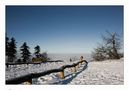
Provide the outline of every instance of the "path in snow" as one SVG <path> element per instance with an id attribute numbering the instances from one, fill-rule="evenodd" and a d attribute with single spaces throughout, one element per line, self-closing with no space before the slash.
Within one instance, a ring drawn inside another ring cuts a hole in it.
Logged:
<path id="1" fill-rule="evenodd" d="M 60 79 L 60 73 L 52 73 L 52 74 L 40 77 L 34 81 L 34 84 L 46 84 L 44 85 L 57 84 L 55 85 L 60 84 L 58 85 L 64 84 L 68 84 L 81 73 L 85 70 L 86 70 L 87 67 L 85 63 L 83 63 L 83 64 L 79 66 L 79 69 L 78 67 L 76 72 L 73 72 L 73 68 L 68 68 L 64 70 L 65 78 L 66 79 Z"/>
<path id="2" fill-rule="evenodd" d="M 123 85 L 124 83 L 124 62 L 121 58 L 121 60 L 116 60 L 108 61 L 110 60 L 99 62 L 91 62 L 88 64 L 88 68 L 81 73 L 68 84 L 75 85 L 81 85 L 79 84 L 84 85 Z"/>

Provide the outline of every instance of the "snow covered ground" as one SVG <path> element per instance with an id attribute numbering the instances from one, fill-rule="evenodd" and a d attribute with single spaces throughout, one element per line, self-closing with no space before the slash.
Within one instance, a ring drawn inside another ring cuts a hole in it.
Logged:
<path id="1" fill-rule="evenodd" d="M 10 65 L 9 68 L 6 68 L 6 80 L 17 77 L 31 73 L 40 72 L 42 72 L 48 70 L 60 68 L 61 66 L 69 64 L 73 64 L 73 63 L 78 61 L 74 61 L 70 62 L 68 59 L 67 61 L 59 62 L 49 62 L 38 64 L 32 65 L 34 64 L 30 64 L 26 65 L 28 64 L 16 65 Z"/>
<path id="2" fill-rule="evenodd" d="M 88 64 L 88 68 L 81 73 L 74 79 L 68 84 L 80 85 L 78 84 L 91 85 L 123 85 L 124 83 L 124 63 L 123 59 L 120 60 L 114 60 L 110 61 L 110 60 L 99 62 L 91 62 Z"/>
<path id="3" fill-rule="evenodd" d="M 76 85 L 123 85 L 124 83 L 124 60 L 122 59 L 118 60 L 111 60 L 113 61 L 108 60 L 100 62 L 94 62 L 96 61 L 90 62 L 89 61 L 87 68 L 84 63 L 82 66 L 81 64 L 80 68 L 77 69 L 77 72 L 73 72 L 73 70 L 69 68 L 70 69 L 65 69 L 65 79 L 60 79 L 60 73 L 54 73 L 44 76 L 34 79 L 33 80 L 33 84 L 43 84 L 47 85 L 54 84 L 59 85 L 63 84 Z M 11 78 L 15 78 L 15 77 L 27 74 L 33 72 L 39 72 L 52 69 L 61 67 L 63 65 L 67 64 L 71 64 L 74 62 L 69 62 L 68 60 L 63 62 L 62 62 L 44 63 L 40 65 L 29 65 L 11 66 L 10 68 L 6 68 L 6 80 Z M 73 61 L 76 62 L 78 61 Z"/>

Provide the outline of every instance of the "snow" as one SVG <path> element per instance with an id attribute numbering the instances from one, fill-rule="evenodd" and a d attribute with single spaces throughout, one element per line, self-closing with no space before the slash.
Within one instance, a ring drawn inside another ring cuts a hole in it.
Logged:
<path id="1" fill-rule="evenodd" d="M 44 71 L 53 69 L 58 68 L 62 66 L 63 62 L 58 62 L 54 63 L 56 62 L 51 63 L 47 62 L 49 63 L 34 64 L 36 65 L 31 64 L 25 65 L 27 64 L 23 65 L 10 65 L 9 68 L 6 68 L 6 80 L 9 79 L 24 75 L 31 73 L 39 72 L 43 72 Z"/>
<path id="2" fill-rule="evenodd" d="M 77 67 L 77 72 L 73 72 L 73 68 L 69 68 L 65 69 L 64 75 L 65 73 L 65 79 L 60 79 L 60 73 L 54 73 L 37 78 L 34 78 L 33 80 L 33 84 L 41 85 L 39 84 L 48 85 L 54 84 L 59 85 L 63 84 L 76 85 L 123 85 L 124 83 L 124 60 L 122 59 L 118 60 L 108 60 L 100 62 L 94 62 L 96 61 L 90 62 L 89 61 L 87 68 L 84 63 L 78 68 Z M 6 68 L 6 80 L 12 78 L 13 78 L 24 75 L 30 73 L 35 72 L 39 72 L 44 71 L 61 67 L 62 65 L 71 64 L 78 61 L 79 60 L 77 60 L 73 62 L 69 62 L 69 60 L 62 62 L 55 62 L 49 63 L 51 62 L 45 63 L 44 63 L 37 65 L 15 65 L 8 68 Z"/>
<path id="3" fill-rule="evenodd" d="M 42 72 L 48 70 L 60 68 L 61 66 L 69 64 L 73 64 L 74 62 L 78 62 L 76 60 L 72 62 L 71 63 L 68 59 L 67 61 L 59 62 L 49 62 L 38 64 L 32 65 L 34 64 L 30 64 L 26 65 L 28 64 L 16 65 L 10 65 L 9 68 L 6 68 L 6 80 L 17 77 L 31 73 L 40 72 Z"/>
<path id="4" fill-rule="evenodd" d="M 81 84 L 84 85 L 82 84 L 87 85 L 123 85 L 124 83 L 124 64 L 123 60 L 111 60 L 113 61 L 108 60 L 107 61 L 97 62 L 91 62 L 88 64 L 88 68 L 79 75 L 68 84 L 72 84 L 77 85 Z"/>

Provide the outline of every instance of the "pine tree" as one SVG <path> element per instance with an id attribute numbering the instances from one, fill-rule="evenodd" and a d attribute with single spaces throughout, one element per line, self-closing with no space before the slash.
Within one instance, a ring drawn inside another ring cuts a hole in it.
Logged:
<path id="1" fill-rule="evenodd" d="M 16 42 L 14 38 L 12 36 L 11 40 L 8 45 L 9 45 L 7 50 L 8 54 L 8 56 L 9 60 L 7 61 L 12 62 L 13 62 L 16 57 L 17 50 L 16 49 Z M 8 38 L 7 37 L 7 39 L 8 39 Z"/>
<path id="2" fill-rule="evenodd" d="M 39 57 L 40 53 L 40 46 L 38 45 L 34 48 L 35 50 L 35 54 L 37 58 Z"/>
<path id="3" fill-rule="evenodd" d="M 21 47 L 20 46 L 21 50 L 20 48 L 21 52 L 21 55 L 23 56 L 21 56 L 23 60 L 23 62 L 29 62 L 26 60 L 29 60 L 30 54 L 31 54 L 29 50 L 29 45 L 28 47 L 25 41 Z"/>
<path id="4" fill-rule="evenodd" d="M 9 39 L 6 35 L 6 44 L 5 42 L 6 47 L 5 45 L 6 49 L 5 48 L 6 51 L 6 55 L 7 59 L 6 57 L 7 63 L 8 61 L 9 49 Z"/>
<path id="5" fill-rule="evenodd" d="M 9 39 L 6 35 L 6 56 L 8 56 L 9 48 Z"/>

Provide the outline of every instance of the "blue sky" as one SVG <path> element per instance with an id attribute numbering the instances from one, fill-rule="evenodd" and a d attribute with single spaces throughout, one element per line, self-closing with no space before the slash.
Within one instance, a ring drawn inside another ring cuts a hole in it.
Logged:
<path id="1" fill-rule="evenodd" d="M 107 30 L 111 32 L 116 32 L 122 36 L 123 34 L 123 7 L 121 6 L 6 6 L 6 32 L 9 37 L 13 37 L 16 39 L 17 43 L 18 51 L 19 47 L 24 43 L 22 42 L 27 42 L 27 43 L 30 48 L 31 52 L 33 52 L 36 45 L 40 46 L 42 52 L 46 51 L 49 53 L 91 53 L 96 46 L 98 44 L 96 43 L 101 41 L 101 34 L 105 34 L 106 29 Z"/>

